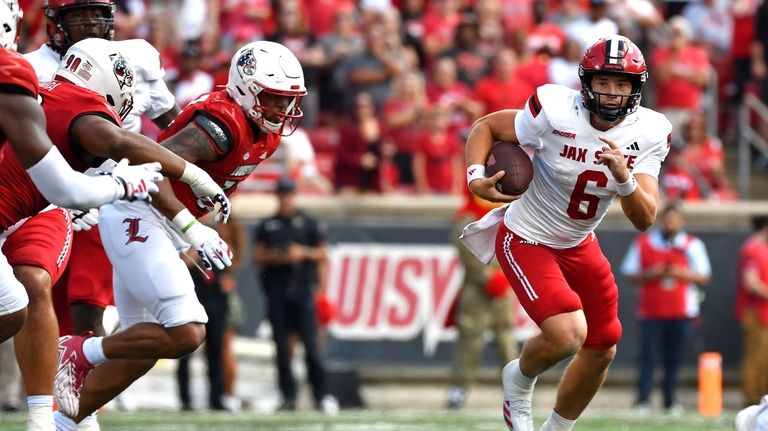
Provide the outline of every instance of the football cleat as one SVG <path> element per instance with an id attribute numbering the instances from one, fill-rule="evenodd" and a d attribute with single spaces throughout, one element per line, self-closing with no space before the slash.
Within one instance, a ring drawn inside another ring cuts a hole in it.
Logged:
<path id="1" fill-rule="evenodd" d="M 94 367 L 85 357 L 83 350 L 84 341 L 94 335 L 92 332 L 87 332 L 80 336 L 64 336 L 59 338 L 58 363 L 54 386 L 54 396 L 60 412 L 71 418 L 75 418 L 78 414 L 80 391 L 88 374 Z"/>
<path id="2" fill-rule="evenodd" d="M 516 359 L 505 366 L 502 372 L 502 378 L 504 398 L 502 409 L 505 422 L 510 431 L 534 431 L 531 397 L 532 399 L 533 384 L 529 389 L 521 388 L 515 383 L 514 376 L 515 371 L 519 372 L 519 359 Z"/>

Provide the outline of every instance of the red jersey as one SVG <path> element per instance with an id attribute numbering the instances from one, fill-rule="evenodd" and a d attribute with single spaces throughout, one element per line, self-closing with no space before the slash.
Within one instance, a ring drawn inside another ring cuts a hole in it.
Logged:
<path id="1" fill-rule="evenodd" d="M 69 138 L 72 123 L 83 115 L 98 115 L 113 121 L 117 126 L 121 125 L 119 116 L 100 94 L 64 81 L 54 81 L 40 84 L 39 95 L 42 101 L 42 107 L 46 117 L 47 133 L 53 143 L 73 169 L 82 172 L 90 167 L 79 160 Z M 3 198 L 0 205 L 0 229 L 6 229 L 20 220 L 38 213 L 50 204 L 40 193 L 12 151 L 10 146 L 5 146 L 0 152 L 0 194 Z M 37 84 L 36 78 L 30 78 Z"/>
<path id="2" fill-rule="evenodd" d="M 655 82 L 657 90 L 656 109 L 685 109 L 697 111 L 701 104 L 701 100 L 704 90 L 695 84 L 680 76 L 673 76 L 663 81 L 655 77 Z M 651 58 L 651 64 L 657 67 L 670 63 L 678 75 L 688 75 L 703 72 L 709 68 L 710 64 L 707 52 L 699 47 L 691 45 L 686 47 L 678 54 L 674 53 L 670 48 L 664 47 L 656 48 L 653 52 Z"/>
<path id="3" fill-rule="evenodd" d="M 37 97 L 38 93 L 38 81 L 34 70 L 24 57 L 16 51 L 8 49 L 0 48 L 0 92 L 8 93 L 27 94 L 33 97 Z"/>
<path id="4" fill-rule="evenodd" d="M 642 319 L 677 319 L 691 317 L 691 311 L 695 307 L 687 301 L 698 300 L 688 292 L 689 283 L 680 279 L 668 279 L 656 279 L 644 281 L 639 292 L 638 305 L 638 317 Z M 640 268 L 645 271 L 658 266 L 674 266 L 688 270 L 690 266 L 685 252 L 693 240 L 692 236 L 687 235 L 681 247 L 660 248 L 655 245 L 647 232 L 639 236 L 637 240 L 640 252 Z"/>
<path id="5" fill-rule="evenodd" d="M 254 123 L 250 121 L 241 107 L 223 90 L 205 94 L 185 107 L 167 129 L 160 134 L 159 142 L 166 140 L 191 123 L 195 124 L 208 138 L 213 149 L 220 154 L 220 158 L 213 162 L 199 161 L 195 164 L 208 173 L 211 177 L 225 192 L 229 197 L 237 188 L 239 183 L 247 178 L 259 164 L 274 153 L 281 141 L 281 136 L 270 133 L 263 133 Z M 197 197 L 187 184 L 176 180 L 171 180 L 171 184 L 178 199 L 197 217 L 203 216 L 207 211 L 196 204 Z"/>
<path id="6" fill-rule="evenodd" d="M 761 321 L 764 325 L 768 326 L 768 300 L 764 299 L 749 291 L 745 285 L 743 274 L 746 269 L 754 269 L 758 274 L 760 280 L 764 283 L 768 283 L 768 245 L 761 241 L 753 237 L 746 242 L 742 247 L 739 260 L 739 275 L 735 309 L 736 317 L 741 320 L 745 311 L 749 309 L 755 309 Z"/>

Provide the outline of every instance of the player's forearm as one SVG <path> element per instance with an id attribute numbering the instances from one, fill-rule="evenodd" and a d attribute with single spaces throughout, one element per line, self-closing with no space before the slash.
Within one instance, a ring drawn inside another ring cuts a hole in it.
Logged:
<path id="1" fill-rule="evenodd" d="M 647 193 L 638 188 L 631 196 L 621 197 L 621 206 L 624 213 L 636 229 L 643 231 L 647 230 L 655 221 L 657 206 L 654 199 L 650 197 Z"/>
<path id="2" fill-rule="evenodd" d="M 492 113 L 480 118 L 474 122 L 470 130 L 466 145 L 466 165 L 478 164 L 485 165 L 487 156 L 495 142 L 499 141 L 510 142 L 515 144 L 519 144 L 515 130 L 515 118 L 519 110 L 500 110 Z"/>
<path id="3" fill-rule="evenodd" d="M 27 169 L 28 174 L 47 201 L 61 207 L 86 210 L 110 203 L 123 197 L 126 189 L 111 176 L 103 176 L 91 177 L 73 170 L 63 158 L 56 147 L 52 147 L 46 155 L 35 164 Z"/>
<path id="4" fill-rule="evenodd" d="M 184 204 L 178 200 L 174 193 L 169 181 L 168 180 L 164 180 L 158 183 L 159 188 L 159 192 L 152 195 L 152 205 L 162 214 L 170 220 L 171 220 L 180 212 L 186 208 Z"/>
<path id="5" fill-rule="evenodd" d="M 485 165 L 486 159 L 494 143 L 493 134 L 486 116 L 476 121 L 471 128 L 467 139 L 465 155 L 466 159 L 466 165 L 469 166 L 475 164 Z"/>
<path id="6" fill-rule="evenodd" d="M 119 137 L 111 145 L 112 151 L 111 158 L 126 158 L 134 164 L 153 162 L 159 162 L 162 166 L 161 172 L 164 176 L 175 179 L 180 179 L 184 173 L 187 161 L 150 139 L 137 133 L 123 130 Z"/>

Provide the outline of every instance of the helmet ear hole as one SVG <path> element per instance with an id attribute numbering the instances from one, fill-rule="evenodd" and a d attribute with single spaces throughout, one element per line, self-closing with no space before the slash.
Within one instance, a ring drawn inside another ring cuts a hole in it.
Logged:
<path id="1" fill-rule="evenodd" d="M 116 104 L 112 96 L 108 94 L 107 93 L 106 98 L 109 104 L 113 106 L 113 107 L 117 105 Z"/>
<path id="2" fill-rule="evenodd" d="M 246 95 L 244 91 L 238 86 L 236 86 L 236 88 L 240 94 L 241 96 L 245 96 Z"/>

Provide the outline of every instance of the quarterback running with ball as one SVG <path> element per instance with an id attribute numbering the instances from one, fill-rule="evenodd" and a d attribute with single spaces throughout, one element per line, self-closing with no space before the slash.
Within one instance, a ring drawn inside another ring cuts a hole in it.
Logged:
<path id="1" fill-rule="evenodd" d="M 661 164 L 668 153 L 671 125 L 663 115 L 640 106 L 641 92 L 648 75 L 643 55 L 634 43 L 620 35 L 597 40 L 585 53 L 578 68 L 583 89 L 579 92 L 562 86 L 546 85 L 539 87 L 522 110 L 505 110 L 492 113 L 475 122 L 466 143 L 469 189 L 487 201 L 512 202 L 464 229 L 463 241 L 482 260 L 490 260 L 495 254 L 520 303 L 542 331 L 524 344 L 520 357 L 505 366 L 502 375 L 504 394 L 503 415 L 508 428 L 515 431 L 534 431 L 530 400 L 537 376 L 562 360 L 573 356 L 560 381 L 555 406 L 540 431 L 569 431 L 602 385 L 622 331 L 618 316 L 618 290 L 608 261 L 602 252 L 594 231 L 617 194 L 625 215 L 638 230 L 645 230 L 654 222 L 659 201 L 658 176 Z M 502 194 L 494 188 L 503 171 L 487 179 L 484 175 L 484 164 L 493 143 L 499 141 L 505 145 L 516 144 L 533 149 L 534 176 L 528 190 L 518 197 Z"/>

